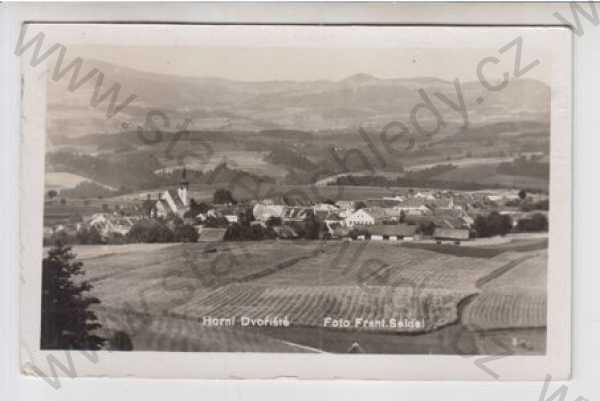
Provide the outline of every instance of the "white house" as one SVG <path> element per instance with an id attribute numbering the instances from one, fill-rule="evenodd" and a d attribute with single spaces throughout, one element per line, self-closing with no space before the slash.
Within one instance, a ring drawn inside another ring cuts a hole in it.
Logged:
<path id="1" fill-rule="evenodd" d="M 374 216 L 370 212 L 368 209 L 359 209 L 347 217 L 346 216 L 345 222 L 347 226 L 362 225 L 370 225 L 375 224 L 376 220 Z"/>
<path id="2" fill-rule="evenodd" d="M 404 202 L 405 200 L 405 198 L 401 196 L 397 195 L 392 197 L 387 197 L 385 196 L 381 199 L 389 201 Z"/>
<path id="3" fill-rule="evenodd" d="M 226 219 L 228 223 L 232 224 L 234 223 L 238 223 L 239 219 L 238 215 L 234 214 L 224 214 L 224 218 Z"/>
<path id="4" fill-rule="evenodd" d="M 120 216 L 115 216 L 102 213 L 98 213 L 91 216 L 91 218 L 86 223 L 88 227 L 93 227 L 99 232 L 101 236 L 106 237 L 111 234 L 115 234 L 126 235 L 134 224 L 136 219 L 135 218 Z"/>
<path id="5" fill-rule="evenodd" d="M 435 200 L 436 198 L 434 194 L 430 192 L 419 192 L 414 195 L 415 199 L 416 198 L 428 200 Z"/>
<path id="6" fill-rule="evenodd" d="M 273 217 L 277 218 L 281 218 L 284 212 L 285 206 L 281 205 L 277 205 L 270 203 L 266 203 L 262 202 L 256 204 L 253 208 L 252 214 L 256 220 L 265 221 L 269 220 L 269 218 Z"/>
<path id="7" fill-rule="evenodd" d="M 353 210 L 355 205 L 354 201 L 348 200 L 341 200 L 336 202 L 335 203 L 335 204 L 338 208 L 346 210 Z"/>
<path id="8" fill-rule="evenodd" d="M 393 208 L 397 213 L 404 213 L 405 215 L 418 216 L 426 215 L 431 213 L 431 209 L 426 206 L 424 199 L 419 199 L 411 198 L 413 199 L 408 199 Z"/>
<path id="9" fill-rule="evenodd" d="M 336 212 L 340 209 L 336 206 L 328 203 L 318 203 L 320 204 L 316 204 L 313 206 L 313 210 L 315 213 L 320 212 L 330 212 L 328 213 L 335 212 Z"/>

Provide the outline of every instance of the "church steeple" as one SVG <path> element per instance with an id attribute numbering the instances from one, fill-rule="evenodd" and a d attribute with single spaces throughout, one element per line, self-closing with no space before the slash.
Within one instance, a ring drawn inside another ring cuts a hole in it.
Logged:
<path id="1" fill-rule="evenodd" d="M 189 182 L 187 180 L 187 171 L 185 165 L 182 171 L 180 183 L 180 186 L 186 186 L 186 188 L 189 184 Z"/>
<path id="2" fill-rule="evenodd" d="M 179 197 L 184 205 L 187 207 L 189 205 L 188 194 L 189 183 L 187 180 L 187 171 L 185 167 L 185 165 L 182 171 L 181 177 L 178 189 L 178 193 Z"/>

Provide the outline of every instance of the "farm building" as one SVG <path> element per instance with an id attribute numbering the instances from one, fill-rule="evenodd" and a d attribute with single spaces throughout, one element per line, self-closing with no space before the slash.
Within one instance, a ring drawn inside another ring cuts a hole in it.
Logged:
<path id="1" fill-rule="evenodd" d="M 474 222 L 473 218 L 463 211 L 459 209 L 452 209 L 443 208 L 439 209 L 436 209 L 434 215 L 438 220 L 436 223 L 440 226 L 446 228 L 451 228 L 456 229 L 467 228 L 471 226 Z"/>
<path id="2" fill-rule="evenodd" d="M 393 240 L 412 240 L 415 238 L 417 226 L 404 224 L 395 224 L 391 225 L 385 224 L 376 224 L 368 227 L 368 231 L 370 235 L 372 240 L 382 240 L 386 239 Z"/>
<path id="3" fill-rule="evenodd" d="M 112 234 L 126 235 L 134 224 L 137 219 L 130 217 L 115 216 L 113 215 L 101 213 L 96 213 L 85 223 L 89 227 L 93 227 L 99 232 L 101 236 L 106 237 Z"/>
<path id="4" fill-rule="evenodd" d="M 469 229 L 460 229 L 440 228 L 436 228 L 433 235 L 434 239 L 440 243 L 443 241 L 452 241 L 458 244 L 462 241 L 469 240 Z"/>
<path id="5" fill-rule="evenodd" d="M 397 214 L 402 212 L 406 215 L 422 216 L 431 214 L 431 210 L 426 205 L 424 200 L 422 199 L 411 198 L 406 200 L 403 202 L 393 207 Z"/>
<path id="6" fill-rule="evenodd" d="M 385 222 L 389 222 L 393 221 L 397 222 L 401 220 L 402 215 L 407 216 L 412 215 L 421 216 L 432 213 L 430 209 L 423 205 L 411 211 L 403 206 L 396 206 L 392 208 L 370 207 L 358 210 L 353 213 L 345 219 L 346 223 L 349 227 L 356 225 L 366 225 L 379 224 Z"/>

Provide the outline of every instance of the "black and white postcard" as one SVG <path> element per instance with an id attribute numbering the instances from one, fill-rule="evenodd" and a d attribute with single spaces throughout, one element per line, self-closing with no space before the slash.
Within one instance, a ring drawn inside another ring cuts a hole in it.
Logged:
<path id="1" fill-rule="evenodd" d="M 571 184 L 571 30 L 555 27 L 475 27 L 62 24 L 24 24 L 16 49 L 22 64 L 23 99 L 20 194 L 21 287 L 21 356 L 24 373 L 37 374 L 36 365 L 58 351 L 69 350 L 83 376 L 197 378 L 269 378 L 273 377 L 420 380 L 542 380 L 550 372 L 556 380 L 570 376 Z"/>

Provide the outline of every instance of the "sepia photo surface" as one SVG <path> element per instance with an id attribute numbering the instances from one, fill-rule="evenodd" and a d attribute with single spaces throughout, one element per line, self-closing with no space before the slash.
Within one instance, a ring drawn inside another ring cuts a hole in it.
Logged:
<path id="1" fill-rule="evenodd" d="M 33 360 L 60 350 L 99 351 L 99 362 L 80 367 L 89 375 L 196 376 L 194 366 L 201 377 L 423 378 L 491 379 L 493 375 L 476 365 L 477 357 L 494 356 L 500 379 L 531 379 L 543 374 L 534 368 L 549 365 L 558 376 L 569 374 L 570 276 L 570 102 L 571 64 L 570 31 L 561 28 L 405 27 L 34 25 L 25 25 L 16 52 L 22 59 L 24 94 L 21 237 L 24 244 L 21 285 L 24 358 Z M 154 355 L 162 366 L 139 366 L 144 355 Z M 378 367 L 366 372 L 360 358 L 367 358 Z M 330 360 L 331 372 L 314 366 Z"/>

